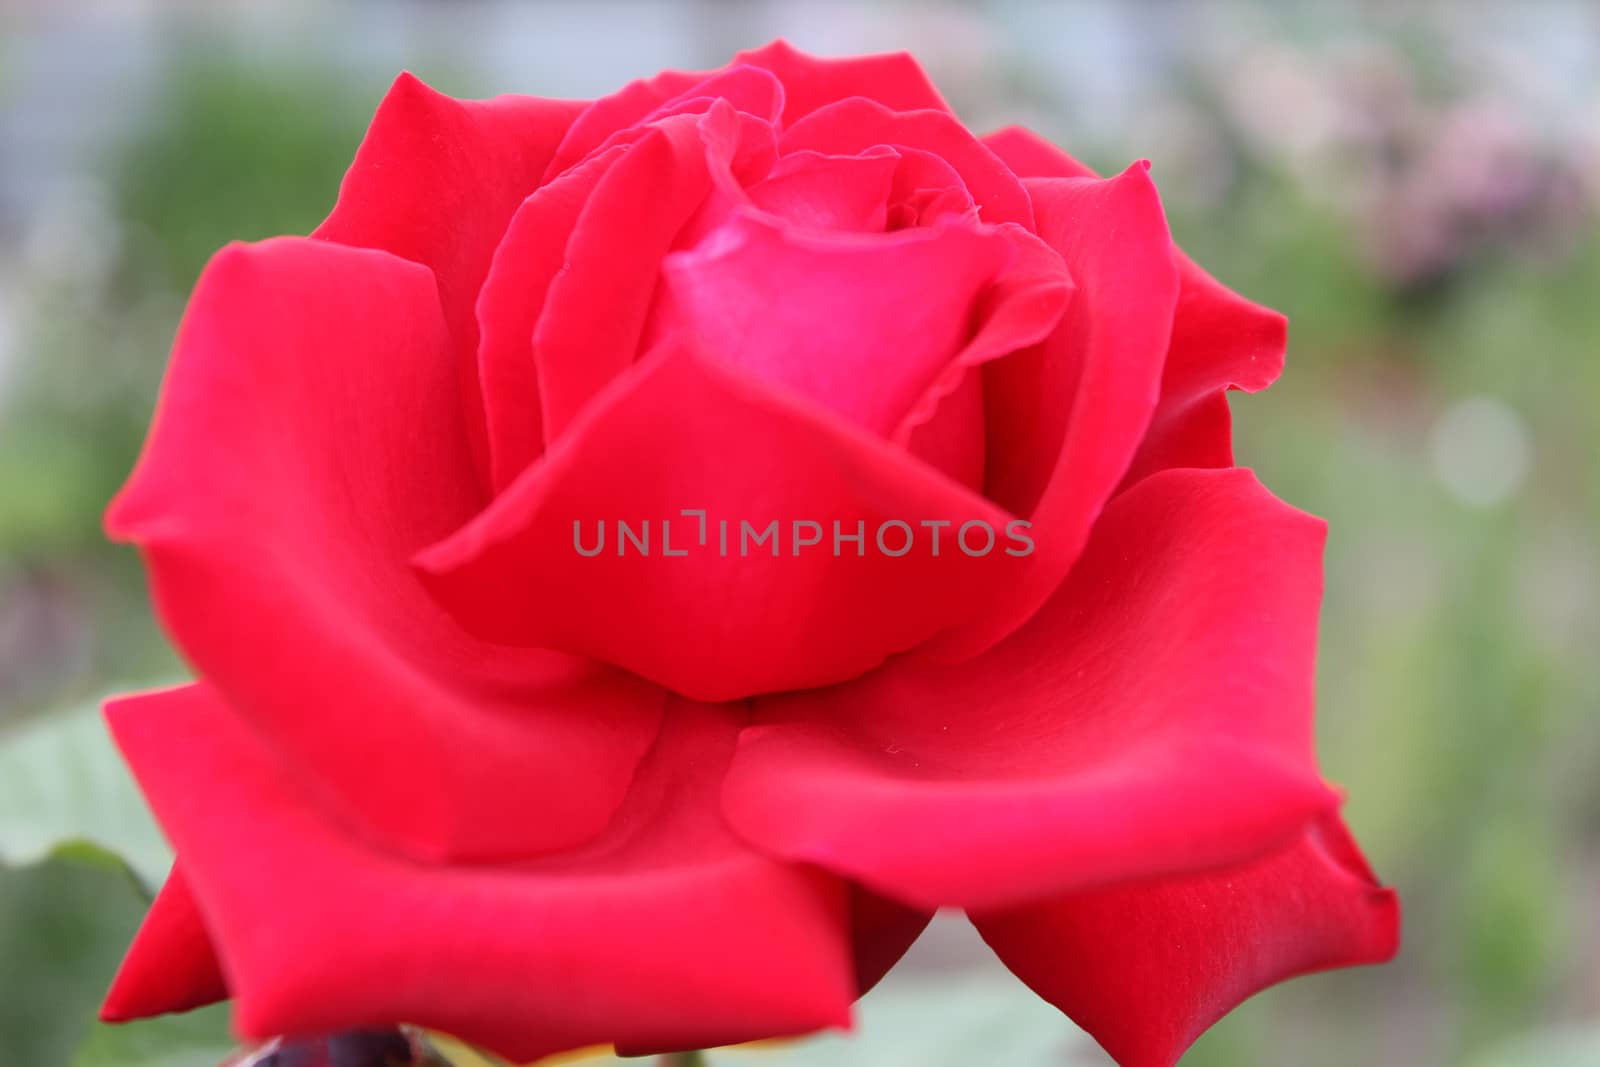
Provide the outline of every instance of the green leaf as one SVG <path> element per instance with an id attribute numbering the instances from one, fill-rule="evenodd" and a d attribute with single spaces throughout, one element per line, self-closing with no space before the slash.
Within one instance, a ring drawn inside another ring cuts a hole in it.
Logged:
<path id="1" fill-rule="evenodd" d="M 0 1064 L 64 1065 L 94 1022 L 97 1006 L 144 911 L 146 900 L 121 863 L 101 851 L 77 848 L 21 870 L 0 868 Z"/>
<path id="2" fill-rule="evenodd" d="M 20 866 L 41 861 L 68 844 L 85 844 L 122 858 L 147 888 L 159 885 L 170 867 L 171 853 L 115 747 L 96 706 L 87 706 L 34 721 L 0 736 L 0 865 Z"/>
<path id="3" fill-rule="evenodd" d="M 95 1024 L 69 1067 L 216 1067 L 236 1049 L 229 1032 L 227 1005 L 216 1005 L 198 1011 L 117 1025 Z"/>

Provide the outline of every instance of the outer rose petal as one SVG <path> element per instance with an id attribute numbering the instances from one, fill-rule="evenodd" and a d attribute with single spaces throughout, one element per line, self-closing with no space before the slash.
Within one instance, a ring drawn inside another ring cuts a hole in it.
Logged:
<path id="1" fill-rule="evenodd" d="M 1177 294 L 1171 244 L 1159 198 L 1144 166 L 1136 164 L 1115 179 L 1034 179 L 1027 184 L 1035 202 L 1040 237 L 1061 256 L 1078 290 L 1074 303 L 1051 335 L 1034 347 L 983 367 L 987 439 L 985 492 L 988 497 L 1034 524 L 1037 548 L 992 611 L 947 635 L 929 651 L 954 658 L 979 652 L 1026 620 L 1051 594 L 1076 559 L 1101 508 L 1124 476 L 1154 407 Z"/>
<path id="2" fill-rule="evenodd" d="M 780 38 L 759 49 L 739 53 L 733 64 L 753 65 L 770 70 L 782 80 L 786 93 L 783 123 L 790 126 L 803 117 L 837 101 L 851 97 L 866 97 L 894 111 L 935 110 L 950 111 L 948 106 L 914 57 L 905 52 L 837 58 L 823 58 L 801 51 Z"/>
<path id="3" fill-rule="evenodd" d="M 141 546 L 160 616 L 184 652 L 305 775 L 304 787 L 336 802 L 365 829 L 421 856 L 521 855 L 586 839 L 604 827 L 657 728 L 664 695 L 637 680 L 551 652 L 497 648 L 469 639 L 424 591 L 407 562 L 412 552 L 466 522 L 479 506 L 433 279 L 426 269 L 389 255 L 297 237 L 224 249 L 205 270 L 186 313 L 145 454 L 106 519 L 112 534 Z"/>
<path id="4" fill-rule="evenodd" d="M 482 101 L 458 100 L 439 94 L 408 73 L 399 77 L 382 103 L 342 185 L 337 205 L 312 236 L 342 244 L 384 250 L 429 267 L 438 279 L 440 298 L 453 342 L 451 360 L 458 374 L 457 388 L 479 474 L 487 477 L 487 452 L 477 375 L 477 328 L 473 307 L 496 245 L 517 205 L 535 188 L 558 143 L 586 102 L 508 95 Z"/>
<path id="5" fill-rule="evenodd" d="M 99 1014 L 104 1021 L 119 1022 L 158 1014 L 185 1011 L 228 998 L 228 989 L 199 910 L 179 866 L 175 865 L 147 914 L 118 971 Z"/>
<path id="6" fill-rule="evenodd" d="M 1123 1067 L 1171 1067 L 1203 1031 L 1251 995 L 1286 978 L 1326 969 L 1387 961 L 1398 948 L 1399 907 L 1394 892 L 1380 886 L 1337 816 L 1328 813 L 1283 849 L 1235 867 L 1074 894 L 1013 910 L 972 916 L 981 934 L 1017 976 L 1095 1037 Z"/>
<path id="7" fill-rule="evenodd" d="M 932 665 L 910 656 L 845 686 L 758 699 L 723 792 L 734 829 L 776 855 L 825 867 L 907 902 L 928 906 L 1000 907 L 1074 889 L 1237 861 L 1277 844 L 1336 800 L 1315 771 L 1312 738 L 1312 680 L 1323 524 L 1273 499 L 1248 471 L 1165 471 L 1122 495 L 1107 508 L 1088 549 L 1056 596 L 1026 626 L 979 658 L 954 665 Z"/>
<path id="8" fill-rule="evenodd" d="M 843 885 L 815 870 L 778 863 L 743 846 L 727 831 L 718 813 L 715 790 L 744 716 L 738 709 L 677 703 L 618 816 L 602 837 L 579 849 L 522 865 L 427 867 L 381 852 L 329 819 L 204 683 L 115 702 L 106 709 L 114 734 L 163 826 L 174 841 L 211 927 L 236 997 L 235 1026 L 246 1037 L 307 1034 L 403 1021 L 443 1030 L 521 1063 L 563 1049 L 613 1042 L 626 1047 L 696 1047 L 847 1024 L 854 988 Z"/>
<path id="9" fill-rule="evenodd" d="M 1145 439 L 1124 481 L 1124 487 L 1155 471 L 1171 467 L 1224 467 L 1232 465 L 1231 424 L 1225 392 L 1232 387 L 1249 393 L 1267 388 L 1283 368 L 1287 322 L 1281 314 L 1252 302 L 1225 288 L 1180 251 L 1176 252 L 1181 289 L 1161 385 L 1161 396 Z M 1094 172 L 1050 142 L 1021 127 L 1013 125 L 981 139 L 1021 177 L 1093 177 Z"/>
<path id="10" fill-rule="evenodd" d="M 1128 485 L 1158 470 L 1174 467 L 1224 467 L 1233 465 L 1230 413 L 1225 392 L 1231 388 L 1251 393 L 1267 388 L 1283 370 L 1288 323 L 1284 316 L 1231 292 L 1179 251 L 1180 296 L 1161 387 L 1161 397 L 1147 434 L 1123 484 Z"/>
<path id="11" fill-rule="evenodd" d="M 613 663 L 698 699 L 729 699 L 850 678 L 963 618 L 994 595 L 994 582 L 1019 561 L 994 552 L 975 559 L 955 550 L 956 526 L 982 519 L 1000 534 L 1010 516 L 886 442 L 817 407 L 682 350 L 664 348 L 613 384 L 548 453 L 470 524 L 417 558 L 430 586 L 463 624 L 492 641 L 559 648 Z M 792 552 L 792 521 L 812 519 L 830 540 L 834 521 L 851 537 L 862 523 L 867 541 L 839 544 Z M 892 519 L 912 523 L 917 542 L 904 557 L 882 556 L 870 542 L 881 524 Z M 618 521 L 639 533 L 647 520 L 653 530 L 651 555 L 619 550 Z M 779 523 L 779 555 L 769 540 L 740 555 L 741 521 L 758 533 Z M 603 551 L 587 559 L 577 553 L 575 522 L 588 549 L 602 519 L 611 534 Z M 946 522 L 938 556 L 922 520 Z M 703 545 L 696 520 L 679 515 L 687 507 L 709 513 Z M 728 522 L 728 555 L 721 555 L 718 520 Z M 671 555 L 668 559 L 661 520 L 671 519 Z"/>
<path id="12" fill-rule="evenodd" d="M 1083 164 L 1051 142 L 1024 127 L 1013 125 L 997 130 L 979 139 L 1011 168 L 1018 178 L 1056 177 L 1081 178 L 1095 178 L 1100 177 L 1093 169 Z"/>

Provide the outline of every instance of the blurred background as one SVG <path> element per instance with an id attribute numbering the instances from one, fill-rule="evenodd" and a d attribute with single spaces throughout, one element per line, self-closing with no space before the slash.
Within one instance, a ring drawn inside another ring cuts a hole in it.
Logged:
<path id="1" fill-rule="evenodd" d="M 1240 454 L 1280 496 L 1331 521 L 1320 667 L 1320 739 L 1328 776 L 1349 788 L 1348 816 L 1382 876 L 1403 891 L 1406 947 L 1391 967 L 1303 979 L 1254 999 L 1200 1041 L 1185 1065 L 1598 1065 L 1600 1046 L 1600 7 L 1583 0 L 1460 4 L 1032 3 L 399 2 L 0 3 L 0 752 L 0 837 L 39 837 L 43 797 L 88 819 L 137 818 L 138 803 L 68 736 L 95 737 L 90 706 L 108 690 L 182 676 L 151 619 L 134 553 L 103 542 L 98 516 L 136 457 L 184 296 L 210 252 L 228 240 L 310 230 L 328 209 L 372 109 L 402 67 L 453 95 L 597 96 L 664 66 L 708 68 L 776 35 L 823 54 L 910 48 L 972 128 L 1026 122 L 1104 170 L 1151 158 L 1179 243 L 1226 283 L 1291 317 L 1289 371 L 1270 393 L 1234 400 Z M 213 1063 L 214 1013 L 138 1048 L 89 1026 L 93 1005 L 140 914 L 142 888 L 121 864 L 88 844 L 48 859 L 12 844 L 0 893 L 0 1061 L 31 1065 Z M 991 963 L 957 924 L 944 924 L 868 1003 L 862 1038 L 761 1054 L 749 1062 L 1104 1064 L 1102 1055 Z"/>

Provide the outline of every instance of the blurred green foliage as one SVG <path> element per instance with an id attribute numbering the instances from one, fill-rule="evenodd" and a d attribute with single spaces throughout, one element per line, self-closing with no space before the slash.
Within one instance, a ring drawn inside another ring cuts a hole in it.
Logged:
<path id="1" fill-rule="evenodd" d="M 5 436 L 0 469 L 0 593 L 58 603 L 85 625 L 38 652 L 45 662 L 7 662 L 0 646 L 0 703 L 28 709 L 96 695 L 106 678 L 173 678 L 180 670 L 151 624 L 136 557 L 105 544 L 99 517 L 138 455 L 184 296 L 212 252 L 228 241 L 310 231 L 330 206 L 372 106 L 330 74 L 286 78 L 269 70 L 190 59 L 175 66 L 147 125 L 106 147 L 107 203 L 86 205 L 95 248 L 68 248 L 76 269 L 26 282 L 31 313 L 24 322 L 24 358 L 0 416 Z"/>
<path id="2" fill-rule="evenodd" d="M 156 287 L 168 292 L 186 292 L 221 243 L 310 231 L 330 207 L 373 106 L 328 72 L 313 69 L 288 79 L 278 72 L 211 62 L 179 65 L 172 74 L 152 125 L 124 147 L 112 170 L 118 215 L 135 240 L 120 262 L 124 285 L 133 290 Z"/>
<path id="3" fill-rule="evenodd" d="M 8 1064 L 67 1065 L 93 1025 L 104 983 L 113 972 L 149 901 L 118 862 L 101 853 L 82 851 L 21 869 L 0 868 L 0 1001 L 0 1053 Z"/>

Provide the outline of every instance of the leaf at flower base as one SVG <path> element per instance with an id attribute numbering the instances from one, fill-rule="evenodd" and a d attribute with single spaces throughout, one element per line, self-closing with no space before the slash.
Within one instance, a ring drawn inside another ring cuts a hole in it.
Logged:
<path id="1" fill-rule="evenodd" d="M 48 716 L 0 734 L 0 865 L 21 866 L 45 859 L 66 843 L 85 842 L 123 859 L 148 890 L 165 879 L 172 855 L 105 728 L 96 704 Z"/>
<path id="2" fill-rule="evenodd" d="M 215 1067 L 234 1051 L 234 1042 L 229 1033 L 227 1005 L 216 1006 L 178 1015 L 169 1015 L 127 1024 L 96 1024 L 70 1063 L 70 1067 Z"/>

